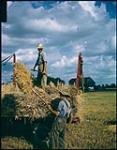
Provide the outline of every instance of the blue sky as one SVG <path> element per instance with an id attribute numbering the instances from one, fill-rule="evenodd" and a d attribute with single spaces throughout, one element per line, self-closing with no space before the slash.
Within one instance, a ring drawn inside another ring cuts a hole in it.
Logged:
<path id="1" fill-rule="evenodd" d="M 15 52 L 17 56 L 17 60 L 23 62 L 30 69 L 33 67 L 37 58 L 37 52 L 36 47 L 37 43 L 41 42 L 44 46 L 45 51 L 47 56 L 48 66 L 48 72 L 50 76 L 56 77 L 60 77 L 66 81 L 66 82 L 70 79 L 76 77 L 77 65 L 77 61 L 78 53 L 82 52 L 84 60 L 84 77 L 90 76 L 95 80 L 97 84 L 108 83 L 115 83 L 116 77 L 116 42 L 116 10 L 115 12 L 116 5 L 114 1 L 108 2 L 100 1 L 102 2 L 88 1 L 61 1 L 63 2 L 55 1 L 49 1 L 45 2 L 33 1 L 32 2 L 28 1 L 21 2 L 15 1 L 16 2 L 9 1 L 7 8 L 7 23 L 2 23 L 2 58 L 4 58 Z M 5 73 L 8 79 L 9 70 L 6 67 Z"/>

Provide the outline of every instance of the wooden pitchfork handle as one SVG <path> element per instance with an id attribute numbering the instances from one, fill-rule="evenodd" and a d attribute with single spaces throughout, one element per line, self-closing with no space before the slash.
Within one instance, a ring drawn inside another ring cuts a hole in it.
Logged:
<path id="1" fill-rule="evenodd" d="M 58 115 L 59 113 L 58 112 L 53 110 L 49 104 L 42 98 L 40 96 L 33 88 L 32 90 L 33 92 L 46 104 L 49 111 L 51 111 L 53 114 Z"/>

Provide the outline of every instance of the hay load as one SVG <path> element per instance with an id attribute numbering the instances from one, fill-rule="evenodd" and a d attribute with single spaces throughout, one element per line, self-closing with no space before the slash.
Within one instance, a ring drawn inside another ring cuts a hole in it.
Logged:
<path id="1" fill-rule="evenodd" d="M 22 92 L 26 94 L 26 93 L 31 94 L 32 92 L 32 86 L 33 88 L 32 81 L 31 72 L 27 69 L 25 65 L 20 63 L 16 63 L 15 71 L 16 83 L 17 86 Z"/>
<path id="2" fill-rule="evenodd" d="M 13 85 L 13 83 L 8 83 L 10 84 L 6 84 L 2 85 L 1 89 L 2 93 L 1 91 L 1 97 L 3 98 L 5 94 L 9 93 L 14 91 L 15 89 Z"/>
<path id="3" fill-rule="evenodd" d="M 1 107 L 1 113 L 2 117 L 27 117 L 32 119 L 34 118 L 39 119 L 37 118 L 42 118 L 47 116 L 49 111 L 47 105 L 48 104 L 52 104 L 52 102 L 53 100 L 58 98 L 59 96 L 59 89 L 48 85 L 44 90 L 40 88 L 35 86 L 35 87 L 33 86 L 32 81 L 31 72 L 27 69 L 25 65 L 20 63 L 16 63 L 16 83 L 17 87 L 18 88 L 14 89 L 12 84 L 11 89 L 9 88 L 5 93 L 5 86 L 3 89 L 3 93 Z M 68 86 L 62 86 L 60 90 L 64 92 L 68 92 L 71 96 L 71 103 L 73 103 L 77 106 L 75 107 L 79 107 L 80 106 L 76 105 L 77 101 L 76 94 L 77 96 L 77 88 Z M 37 96 L 34 92 L 35 90 L 37 94 L 38 92 L 38 95 Z M 79 100 L 78 101 L 79 103 Z"/>
<path id="4" fill-rule="evenodd" d="M 45 92 L 52 98 L 50 99 L 55 99 L 59 97 L 59 91 L 56 87 L 52 87 L 48 86 L 45 88 Z"/>
<path id="5" fill-rule="evenodd" d="M 44 99 L 48 104 L 50 100 L 50 99 L 49 95 L 42 89 L 38 88 L 33 88 L 32 80 L 30 71 L 27 69 L 25 65 L 20 63 L 16 63 L 15 74 L 16 72 L 16 90 L 13 86 L 4 85 L 3 89 L 2 87 L 3 92 L 1 106 L 1 116 L 4 117 L 16 117 L 14 116 L 22 117 L 37 118 L 46 116 L 48 112 L 47 105 L 41 100 Z M 32 89 L 35 89 L 39 95 L 40 96 L 35 95 L 32 91 Z M 7 89 L 9 90 L 6 90 Z"/>
<path id="6" fill-rule="evenodd" d="M 38 95 L 37 95 L 33 93 L 32 95 L 28 94 L 24 94 L 23 92 L 19 91 L 14 92 L 6 93 L 2 99 L 1 108 L 1 116 L 4 117 L 27 117 L 33 119 L 37 119 L 45 117 L 48 115 L 49 111 L 46 104 L 45 105 L 45 101 L 47 104 L 51 104 L 53 100 L 59 97 L 59 92 L 56 88 L 56 93 L 54 94 L 52 88 L 52 91 L 48 88 L 50 90 L 51 94 L 49 94 L 41 88 L 36 87 L 32 89 L 34 89 Z M 71 103 L 75 104 L 77 108 L 78 107 L 80 106 L 77 106 L 77 99 L 71 99 Z M 79 99 L 78 100 L 79 102 Z"/>
<path id="7" fill-rule="evenodd" d="M 48 114 L 48 110 L 47 106 L 42 99 L 43 99 L 48 103 L 52 102 L 51 101 L 51 98 L 46 94 L 47 93 L 43 91 L 45 90 L 39 89 L 38 88 L 38 92 L 36 89 L 36 91 L 39 95 L 39 97 L 33 94 L 33 95 L 24 94 L 21 92 L 14 92 L 6 94 L 4 96 L 2 100 L 1 107 L 1 116 L 4 117 L 27 117 L 32 119 L 36 118 L 37 119 L 41 117 L 46 117 Z"/>
<path id="8" fill-rule="evenodd" d="M 77 113 L 76 111 L 75 117 L 79 117 L 80 121 L 83 121 L 84 116 L 83 111 L 84 107 L 83 109 L 84 105 L 84 97 L 82 93 L 81 94 L 81 90 L 80 93 L 77 88 L 73 86 L 71 86 L 70 85 L 69 90 L 71 97 L 72 103 L 77 109 Z"/>
<path id="9" fill-rule="evenodd" d="M 59 90 L 55 87 L 52 87 L 49 86 L 45 87 L 46 94 L 47 93 L 51 95 L 52 94 L 59 94 Z"/>
<path id="10" fill-rule="evenodd" d="M 14 116 L 21 117 L 27 117 L 32 119 L 33 118 L 38 118 L 46 116 L 48 112 L 47 105 L 41 100 L 44 99 L 48 104 L 51 100 L 51 99 L 47 93 L 44 90 L 37 87 L 34 88 L 32 82 L 31 74 L 29 70 L 27 69 L 25 65 L 20 63 L 16 63 L 15 74 L 16 72 L 16 90 L 13 86 L 9 85 L 4 85 L 3 89 L 2 87 L 3 96 L 2 94 L 1 111 L 1 116 L 4 117 L 16 117 Z M 32 91 L 32 89 L 36 90 L 36 91 L 39 95 L 40 96 L 35 95 Z"/>

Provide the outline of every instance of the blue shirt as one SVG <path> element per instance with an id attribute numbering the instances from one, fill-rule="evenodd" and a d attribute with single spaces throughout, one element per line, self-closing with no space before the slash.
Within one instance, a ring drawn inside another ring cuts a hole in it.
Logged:
<path id="1" fill-rule="evenodd" d="M 70 108 L 70 104 L 68 100 L 67 99 L 63 99 L 65 100 L 61 100 L 59 103 L 58 108 L 59 114 L 60 112 L 59 116 L 64 117 L 68 114 L 68 116 L 71 110 Z M 66 105 L 66 103 L 67 103 L 67 104 Z"/>

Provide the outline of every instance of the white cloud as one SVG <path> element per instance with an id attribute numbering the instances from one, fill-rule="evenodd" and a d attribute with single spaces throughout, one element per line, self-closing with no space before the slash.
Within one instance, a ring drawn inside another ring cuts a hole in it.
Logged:
<path id="1" fill-rule="evenodd" d="M 106 9 L 104 4 L 101 5 L 101 8 L 96 7 L 95 5 L 95 1 L 80 1 L 78 2 L 79 4 L 82 8 L 84 10 L 87 12 L 97 21 L 101 19 L 103 18 L 101 17 L 105 17 L 106 13 Z"/>
<path id="2" fill-rule="evenodd" d="M 47 18 L 46 19 L 42 19 L 36 20 L 38 19 L 30 20 L 29 20 L 27 24 L 24 25 L 28 28 L 32 27 L 31 28 L 38 30 L 38 29 L 42 29 L 47 30 L 45 29 L 52 31 L 50 30 L 55 31 L 61 31 L 62 30 L 62 26 L 58 23 L 57 22 Z"/>
<path id="3" fill-rule="evenodd" d="M 99 53 L 100 50 L 100 52 L 104 52 L 108 50 L 108 47 L 105 42 L 103 42 L 103 41 L 98 44 L 100 45 L 97 45 L 97 49 Z"/>
<path id="4" fill-rule="evenodd" d="M 74 46 L 73 48 L 77 54 L 80 52 L 82 52 L 86 50 L 85 48 L 86 40 L 84 44 L 83 42 L 83 45 L 79 44 Z"/>
<path id="5" fill-rule="evenodd" d="M 17 61 L 28 62 L 29 62 L 33 61 L 37 59 L 37 55 L 35 54 L 37 54 L 35 50 L 36 49 L 18 49 L 15 54 L 16 54 L 16 57 Z"/>
<path id="6" fill-rule="evenodd" d="M 48 43 L 48 39 L 44 37 L 38 37 L 40 38 L 36 37 L 37 38 L 33 37 L 35 38 L 31 37 L 26 37 L 28 38 L 21 37 L 23 38 L 17 37 L 11 37 L 6 34 L 2 34 L 2 45 L 4 48 L 4 45 L 8 47 L 13 47 L 14 45 L 16 48 L 15 47 L 14 50 L 15 53 L 17 47 L 18 50 L 18 48 L 22 47 L 24 50 L 24 47 L 27 48 L 33 45 L 33 47 L 37 48 L 36 47 L 37 43 L 46 43 L 44 44 Z"/>
<path id="7" fill-rule="evenodd" d="M 2 34 L 2 44 L 5 45 L 15 45 L 15 44 L 7 34 Z"/>
<path id="8" fill-rule="evenodd" d="M 2 60 L 6 58 L 8 58 L 6 57 L 13 55 L 10 53 L 2 53 Z M 11 59 L 10 61 L 12 61 Z"/>
<path id="9" fill-rule="evenodd" d="M 32 64 L 36 61 L 37 54 L 36 51 L 36 45 L 38 42 L 42 42 L 44 46 L 47 53 L 48 60 L 49 74 L 59 76 L 64 78 L 64 76 L 67 81 L 67 76 L 72 77 L 76 70 L 77 56 L 78 52 L 82 52 L 86 59 L 84 62 L 84 71 L 86 75 L 90 75 L 99 77 L 102 73 L 102 77 L 95 80 L 103 80 L 105 75 L 109 77 L 108 72 L 112 75 L 114 73 L 115 67 L 114 62 L 116 43 L 115 44 L 116 20 L 111 18 L 110 18 L 105 8 L 105 4 L 102 4 L 101 7 L 96 7 L 94 1 L 83 1 L 79 2 L 71 1 L 67 1 L 59 3 L 55 3 L 54 7 L 50 9 L 44 9 L 44 7 L 40 7 L 36 9 L 32 9 L 30 2 L 16 2 L 18 1 L 12 3 L 12 5 L 8 9 L 7 23 L 3 23 L 2 30 L 2 48 L 4 54 L 16 52 L 18 59 L 22 61 L 27 63 L 27 65 Z M 111 68 L 109 65 L 105 65 L 109 62 L 111 62 Z M 16 17 L 20 15 L 22 17 Z M 108 60 L 107 62 L 104 60 Z M 92 71 L 96 69 L 96 71 Z M 108 58 L 111 57 L 111 59 Z"/>
<path id="10" fill-rule="evenodd" d="M 103 55 L 99 56 L 91 57 L 84 57 L 84 75 L 87 76 L 92 76 L 97 83 L 100 83 L 100 80 L 102 84 L 103 83 L 106 81 L 107 84 L 107 80 L 109 84 L 110 83 L 112 82 L 112 77 L 111 80 L 109 80 L 107 79 L 113 76 L 113 82 L 114 82 L 116 74 L 116 60 L 113 59 L 112 56 L 108 56 L 106 57 Z"/>
<path id="11" fill-rule="evenodd" d="M 89 12 L 91 16 L 95 18 L 97 16 L 95 10 L 94 3 L 96 2 L 93 1 L 89 3 L 90 2 L 85 1 L 81 2 L 83 1 L 79 2 L 80 6 L 86 11 Z"/>
<path id="12" fill-rule="evenodd" d="M 58 61 L 51 65 L 53 67 L 57 68 L 61 68 L 68 67 L 76 63 L 77 59 L 77 57 L 69 58 L 65 57 L 67 56 L 62 56 L 62 58 Z"/>
<path id="13" fill-rule="evenodd" d="M 27 29 L 32 29 L 37 31 L 40 30 L 45 30 L 55 32 L 64 32 L 62 33 L 66 32 L 71 31 L 76 31 L 77 30 L 77 26 L 76 25 L 72 26 L 68 26 L 68 25 L 61 24 L 55 20 L 53 20 L 49 18 L 44 18 L 42 19 L 34 19 L 27 21 L 27 25 L 26 23 L 25 26 Z"/>
<path id="14" fill-rule="evenodd" d="M 22 63 L 26 63 L 33 62 L 34 64 L 34 60 L 35 62 L 37 58 L 37 54 L 38 54 L 36 50 L 37 49 L 19 49 L 15 51 L 16 56 L 16 60 L 19 61 L 24 62 Z M 13 53 L 2 53 L 2 59 L 4 59 L 8 57 L 9 56 L 13 55 Z M 10 62 L 13 62 L 13 59 L 11 59 Z"/>

